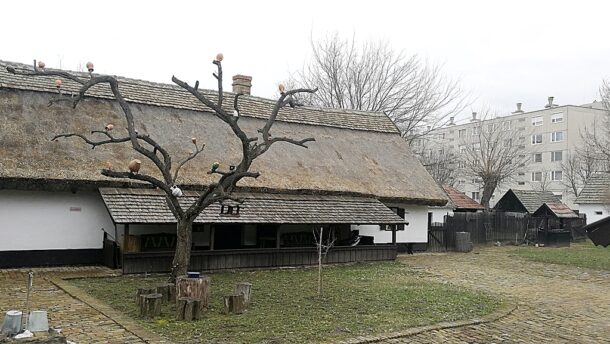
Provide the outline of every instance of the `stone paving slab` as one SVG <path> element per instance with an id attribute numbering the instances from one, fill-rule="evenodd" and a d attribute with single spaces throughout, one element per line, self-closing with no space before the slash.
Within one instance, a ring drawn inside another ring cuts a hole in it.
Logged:
<path id="1" fill-rule="evenodd" d="M 589 269 L 528 261 L 510 254 L 511 247 L 494 248 L 494 247 L 467 254 L 457 253 L 402 256 L 399 259 L 425 278 L 451 283 L 503 295 L 508 299 L 518 303 L 518 308 L 509 315 L 493 322 L 471 326 L 435 330 L 404 337 L 379 342 L 384 343 L 454 343 L 458 344 L 489 343 L 610 343 L 610 271 L 598 271 Z"/>
<path id="2" fill-rule="evenodd" d="M 56 328 L 60 328 L 67 339 L 78 344 L 103 343 L 146 343 L 140 337 L 127 330 L 112 319 L 85 303 L 75 298 L 53 284 L 49 279 L 56 278 L 91 277 L 111 276 L 120 273 L 103 267 L 64 267 L 60 268 L 34 268 L 34 281 L 30 301 L 30 310 L 44 310 L 48 312 L 49 326 Z M 0 315 L 11 309 L 25 310 L 27 274 L 30 269 L 7 269 L 0 271 Z"/>

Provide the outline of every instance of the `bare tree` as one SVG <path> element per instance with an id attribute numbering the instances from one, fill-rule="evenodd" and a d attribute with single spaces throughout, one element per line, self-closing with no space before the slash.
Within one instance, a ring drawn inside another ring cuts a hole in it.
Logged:
<path id="1" fill-rule="evenodd" d="M 498 125 L 500 123 L 481 121 L 473 125 L 471 134 L 459 144 L 463 147 L 461 157 L 464 162 L 466 172 L 479 178 L 483 185 L 483 192 L 481 198 L 481 204 L 489 209 L 489 202 L 497 186 L 504 181 L 512 177 L 529 159 L 529 155 L 522 154 L 523 150 L 519 145 L 519 133 L 516 128 L 508 129 Z M 485 115 L 484 118 L 492 116 Z"/>
<path id="2" fill-rule="evenodd" d="M 610 171 L 610 81 L 604 80 L 599 90 L 600 95 L 605 108 L 607 111 L 600 123 L 595 123 L 593 128 L 586 128 L 585 132 L 581 134 L 586 146 L 589 151 L 590 155 L 599 160 L 603 168 Z"/>
<path id="3" fill-rule="evenodd" d="M 233 97 L 234 113 L 230 114 L 223 109 L 224 95 L 223 91 L 222 54 L 218 54 L 213 62 L 217 67 L 217 72 L 213 76 L 217 79 L 218 91 L 217 99 L 212 100 L 198 90 L 198 80 L 193 87 L 173 75 L 172 81 L 194 96 L 219 119 L 228 125 L 241 143 L 242 151 L 241 161 L 231 171 L 224 171 L 213 165 L 208 174 L 218 175 L 218 180 L 203 188 L 195 202 L 187 206 L 179 201 L 183 192 L 178 188 L 179 172 L 184 165 L 195 158 L 204 151 L 205 144 L 198 144 L 196 138 L 191 139 L 194 148 L 191 154 L 174 163 L 170 153 L 149 135 L 138 134 L 131 106 L 121 93 L 118 80 L 112 76 L 93 74 L 93 63 L 87 63 L 89 77 L 60 70 L 45 69 L 44 63 L 34 61 L 33 70 L 23 70 L 8 66 L 7 70 L 12 73 L 27 76 L 53 76 L 69 80 L 81 85 L 79 93 L 72 97 L 62 95 L 61 89 L 62 79 L 55 80 L 60 95 L 50 103 L 67 102 L 75 108 L 90 88 L 98 84 L 108 84 L 126 119 L 128 136 L 118 137 L 111 132 L 115 125 L 110 124 L 100 130 L 92 130 L 90 137 L 76 133 L 68 133 L 56 135 L 53 140 L 61 138 L 78 137 L 93 148 L 109 144 L 130 143 L 132 148 L 155 165 L 161 177 L 139 173 L 141 161 L 135 160 L 129 164 L 129 171 L 115 171 L 110 167 L 101 171 L 102 175 L 113 178 L 138 180 L 148 183 L 164 192 L 167 204 L 177 221 L 177 241 L 175 254 L 172 264 L 170 277 L 173 282 L 177 276 L 186 274 L 190 259 L 192 239 L 192 225 L 197 216 L 209 205 L 232 198 L 231 194 L 237 183 L 244 178 L 257 178 L 260 173 L 249 171 L 254 160 L 265 153 L 275 142 L 285 142 L 306 148 L 308 142 L 316 141 L 313 137 L 297 140 L 286 137 L 272 137 L 270 132 L 280 110 L 294 100 L 293 96 L 299 93 L 315 93 L 316 89 L 297 89 L 285 91 L 282 86 L 282 91 L 263 127 L 259 131 L 258 137 L 251 137 L 238 125 L 239 115 L 239 98 L 242 94 L 237 94 Z"/>
<path id="4" fill-rule="evenodd" d="M 564 186 L 568 187 L 570 191 L 576 196 L 578 196 L 585 183 L 595 172 L 599 171 L 601 165 L 600 161 L 596 158 L 596 153 L 591 151 L 591 147 L 585 144 L 582 148 L 577 150 L 568 152 L 567 159 L 562 160 L 561 167 L 563 172 L 563 176 L 562 182 Z"/>
<path id="5" fill-rule="evenodd" d="M 417 154 L 422 164 L 439 186 L 448 185 L 453 186 L 455 182 L 457 167 L 455 162 L 456 158 L 455 154 L 451 149 L 438 145 L 429 149 L 425 146 L 420 150 L 418 150 Z"/>
<path id="6" fill-rule="evenodd" d="M 552 182 L 551 177 L 548 171 L 539 171 L 540 175 L 541 176 L 539 181 L 533 181 L 531 182 L 532 186 L 532 189 L 544 192 L 549 190 L 551 183 Z"/>
<path id="7" fill-rule="evenodd" d="M 318 296 L 321 296 L 322 290 L 322 266 L 323 260 L 326 256 L 331 248 L 333 247 L 336 240 L 334 233 L 332 229 L 327 233 L 325 238 L 324 230 L 324 226 L 320 226 L 318 230 L 314 229 L 313 231 L 313 235 L 316 247 L 318 252 L 318 289 L 317 287 Z"/>
<path id="8" fill-rule="evenodd" d="M 423 62 L 417 55 L 408 56 L 402 52 L 397 53 L 386 42 L 368 42 L 358 45 L 354 39 L 342 39 L 337 33 L 312 44 L 312 58 L 305 65 L 301 71 L 293 75 L 291 83 L 301 84 L 307 86 L 316 85 L 320 91 L 305 98 L 306 103 L 319 106 L 380 112 L 385 112 L 395 123 L 409 143 L 448 122 L 448 117 L 459 113 L 465 106 L 464 95 L 457 82 L 444 78 L 440 67 Z"/>

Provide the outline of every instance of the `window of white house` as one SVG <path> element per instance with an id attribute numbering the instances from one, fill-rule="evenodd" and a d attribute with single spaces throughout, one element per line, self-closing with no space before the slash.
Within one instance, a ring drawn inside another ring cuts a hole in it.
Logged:
<path id="1" fill-rule="evenodd" d="M 563 113 L 556 113 L 551 115 L 551 122 L 554 123 L 559 123 L 563 122 Z"/>
<path id="2" fill-rule="evenodd" d="M 562 171 L 552 171 L 551 174 L 551 179 L 554 181 L 561 181 L 562 179 Z"/>
<path id="3" fill-rule="evenodd" d="M 542 116 L 538 116 L 536 117 L 532 117 L 532 126 L 541 126 L 543 123 L 543 118 Z"/>
<path id="4" fill-rule="evenodd" d="M 603 211 L 595 211 L 595 215 L 603 215 Z"/>
<path id="5" fill-rule="evenodd" d="M 474 201 L 475 200 L 479 201 L 480 199 L 480 193 L 478 192 L 471 192 L 471 197 Z"/>
<path id="6" fill-rule="evenodd" d="M 458 132 L 458 137 L 465 137 L 467 133 L 467 129 L 460 129 Z"/>
<path id="7" fill-rule="evenodd" d="M 534 182 L 541 182 L 542 180 L 542 173 L 544 172 L 532 172 L 531 175 L 531 181 Z"/>
<path id="8" fill-rule="evenodd" d="M 503 125 L 503 129 L 505 129 L 506 130 L 511 128 L 511 121 L 509 120 L 507 121 L 505 121 L 501 124 Z"/>
<path id="9" fill-rule="evenodd" d="M 564 133 L 563 131 L 560 131 L 556 132 L 552 132 L 551 135 L 551 142 L 559 142 L 564 140 Z"/>
<path id="10" fill-rule="evenodd" d="M 552 152 L 551 153 L 551 161 L 555 162 L 556 161 L 562 161 L 562 151 L 554 151 Z"/>
<path id="11" fill-rule="evenodd" d="M 531 138 L 532 145 L 539 144 L 543 143 L 542 142 L 542 134 L 533 134 Z"/>
<path id="12" fill-rule="evenodd" d="M 533 161 L 536 163 L 538 163 L 542 162 L 542 153 L 535 153 L 533 157 Z"/>

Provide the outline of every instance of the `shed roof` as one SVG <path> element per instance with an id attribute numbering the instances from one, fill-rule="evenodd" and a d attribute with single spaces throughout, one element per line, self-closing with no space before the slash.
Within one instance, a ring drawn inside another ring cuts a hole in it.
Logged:
<path id="1" fill-rule="evenodd" d="M 536 216 L 543 211 L 546 211 L 552 214 L 558 218 L 578 218 L 578 215 L 571 209 L 566 205 L 562 203 L 544 203 L 539 209 L 534 212 L 534 216 Z"/>
<path id="2" fill-rule="evenodd" d="M 583 189 L 577 198 L 575 203 L 580 204 L 605 204 L 610 203 L 610 173 L 606 172 L 607 173 L 599 173 L 591 176 L 587 181 Z"/>
<path id="3" fill-rule="evenodd" d="M 453 205 L 456 210 L 483 210 L 486 208 L 475 201 L 464 193 L 448 185 L 444 185 L 443 189 L 449 198 Z"/>
<path id="4" fill-rule="evenodd" d="M 406 222 L 383 204 L 374 198 L 337 196 L 255 193 L 234 193 L 233 196 L 243 201 L 240 205 L 239 215 L 220 215 L 221 205 L 216 203 L 206 208 L 196 219 L 194 223 L 266 223 L 289 224 L 401 224 Z M 152 189 L 100 188 L 100 193 L 107 208 L 115 223 L 125 224 L 130 223 L 175 223 L 175 219 L 167 205 L 164 194 L 160 191 Z M 194 203 L 198 193 L 190 191 L 180 198 L 186 205 Z"/>
<path id="5" fill-rule="evenodd" d="M 559 197 L 548 191 L 524 190 L 509 189 L 495 205 L 494 209 L 501 210 L 517 211 L 517 209 L 512 209 L 512 203 L 516 202 L 522 207 L 522 211 L 530 213 L 534 213 L 539 207 L 545 203 L 562 203 Z"/>
<path id="6" fill-rule="evenodd" d="M 258 179 L 244 179 L 238 184 L 239 188 L 299 193 L 364 195 L 384 201 L 415 204 L 445 205 L 447 198 L 415 156 L 387 116 L 371 113 L 305 108 L 285 108 L 272 129 L 272 135 L 299 138 L 314 137 L 316 141 L 308 144 L 309 149 L 278 142 L 266 153 L 255 161 L 251 169 L 262 174 Z M 17 77 L 5 71 L 6 62 L 0 62 L 0 185 L 4 181 L 53 181 L 120 185 L 119 180 L 106 178 L 98 172 L 109 163 L 117 170 L 126 170 L 127 162 L 140 156 L 127 143 L 101 146 L 94 149 L 78 139 L 49 140 L 56 134 L 73 132 L 89 135 L 91 130 L 100 130 L 108 123 L 113 123 L 115 135 L 127 134 L 125 119 L 116 103 L 108 99 L 107 89 L 97 89 L 74 109 L 64 103 L 48 107 L 49 100 L 55 97 L 53 82 L 45 77 Z M 205 152 L 183 167 L 179 184 L 184 188 L 208 185 L 219 177 L 205 173 L 216 160 L 225 168 L 238 163 L 241 157 L 241 146 L 227 125 L 194 101 L 194 97 L 173 86 L 121 78 L 119 86 L 132 104 L 136 127 L 142 133 L 151 135 L 177 160 L 189 155 L 191 136 L 206 144 Z M 244 97 L 244 114 L 240 121 L 243 130 L 251 136 L 256 136 L 273 101 L 254 97 Z M 141 173 L 158 175 L 153 165 L 143 158 Z M 65 81 L 65 92 L 76 90 L 74 86 Z"/>
<path id="7" fill-rule="evenodd" d="M 581 229 L 586 230 L 588 236 L 596 246 L 599 245 L 606 247 L 610 246 L 610 216 L 601 219 L 592 223 L 588 224 Z"/>

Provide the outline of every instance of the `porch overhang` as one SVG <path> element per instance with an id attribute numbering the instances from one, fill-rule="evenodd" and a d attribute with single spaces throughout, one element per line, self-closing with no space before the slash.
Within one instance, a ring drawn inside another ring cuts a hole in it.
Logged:
<path id="1" fill-rule="evenodd" d="M 278 194 L 262 193 L 234 193 L 232 197 L 240 199 L 239 214 L 221 214 L 221 204 L 215 203 L 204 210 L 194 222 L 199 224 L 224 223 L 253 223 L 300 224 L 403 224 L 407 222 L 378 200 L 373 198 L 346 196 L 312 195 Z M 118 224 L 170 224 L 176 221 L 168 206 L 163 191 L 151 189 L 119 188 L 99 188 L 100 194 L 114 222 Z M 180 199 L 186 208 L 196 200 L 199 193 L 188 191 Z"/>

